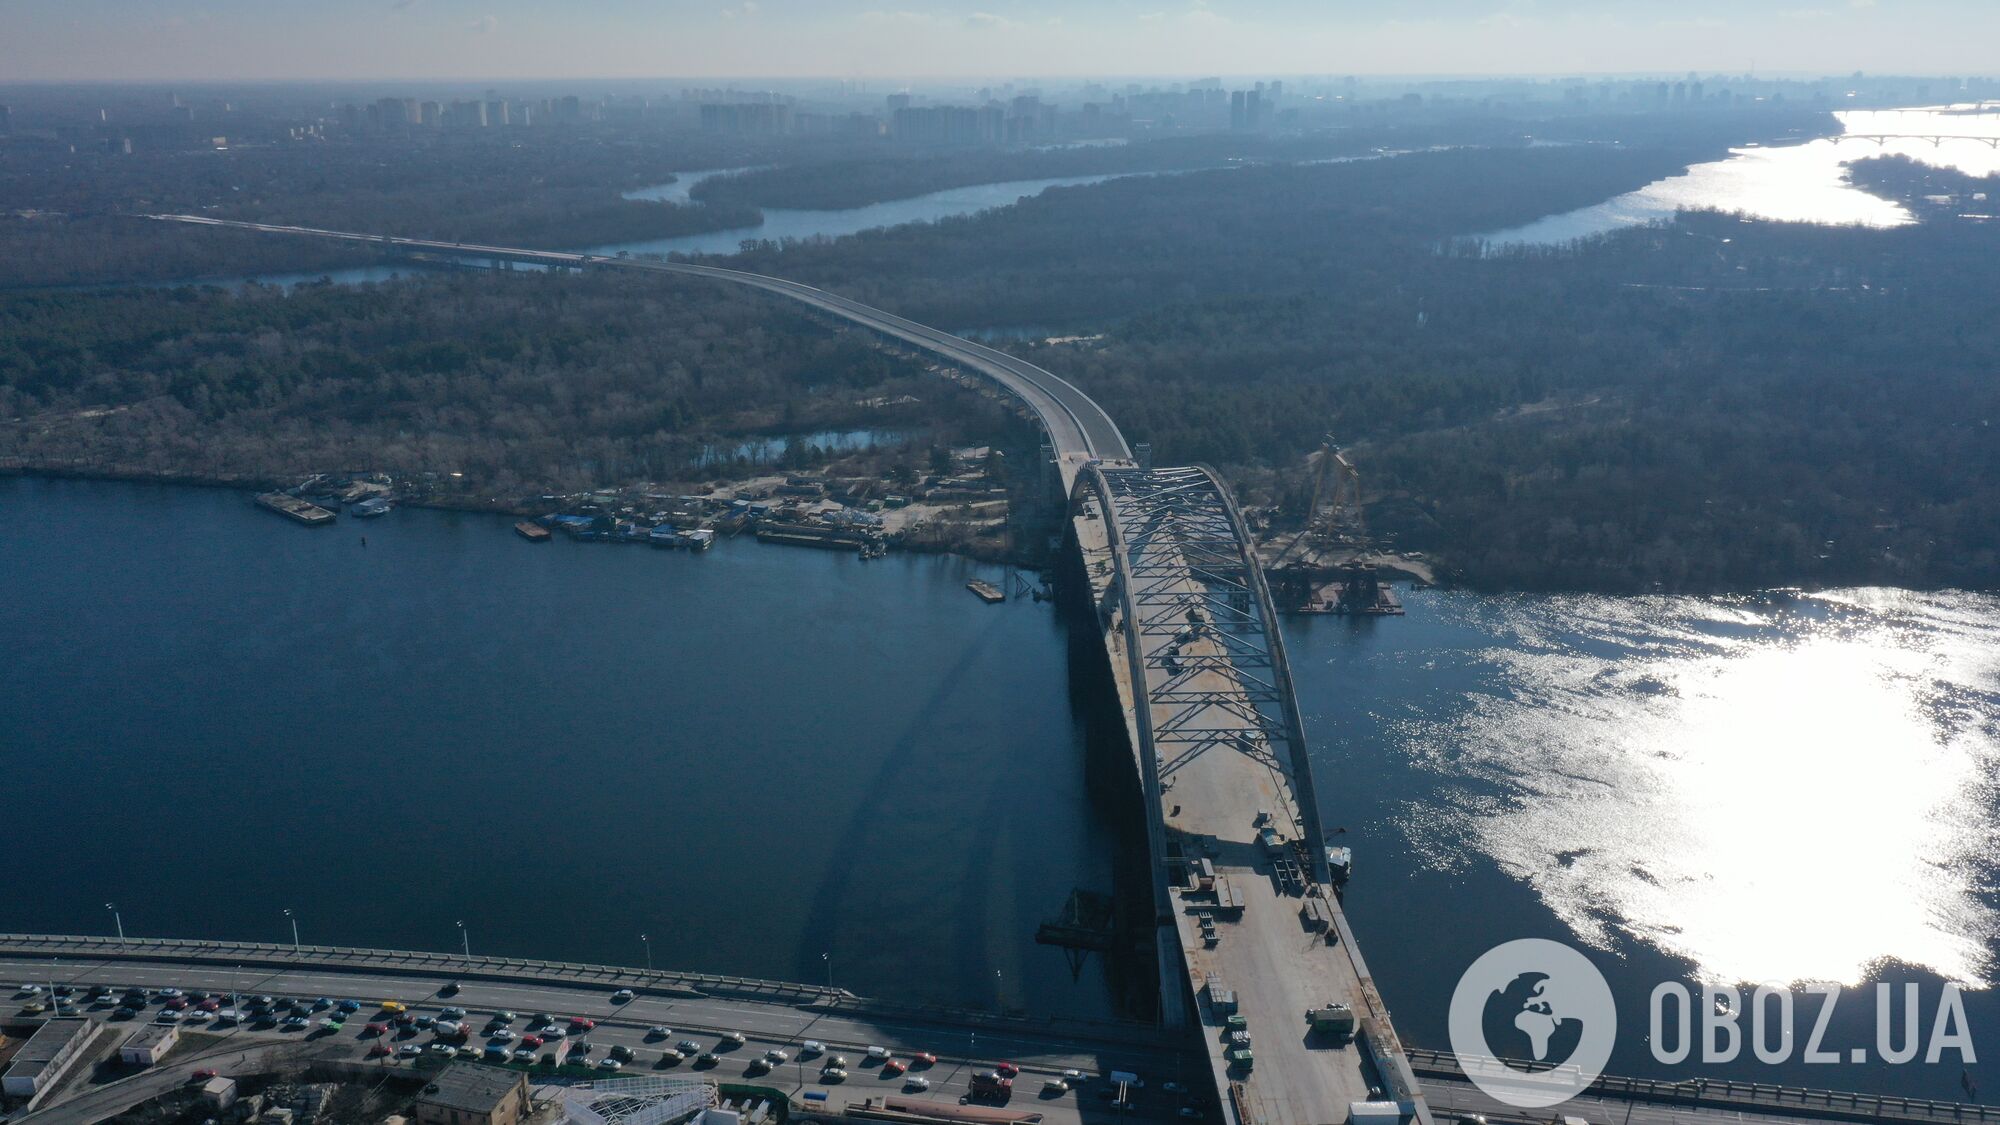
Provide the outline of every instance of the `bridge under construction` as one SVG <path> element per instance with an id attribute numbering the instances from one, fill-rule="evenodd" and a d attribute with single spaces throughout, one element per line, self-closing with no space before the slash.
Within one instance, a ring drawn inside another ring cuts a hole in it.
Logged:
<path id="1" fill-rule="evenodd" d="M 1221 479 L 1204 467 L 1143 467 L 1108 413 L 1068 381 L 1016 357 L 795 281 L 698 264 L 432 241 L 175 215 L 147 218 L 348 242 L 402 257 L 493 265 L 674 274 L 753 287 L 807 305 L 984 376 L 1021 401 L 1046 431 L 1052 469 L 1068 502 L 1068 544 L 1084 576 L 1125 727 L 1145 813 L 1163 1025 L 1200 1034 L 1218 1097 L 1232 1125 L 1324 1125 L 1370 1114 L 1430 1125 L 1431 1114 L 1335 892 L 1321 827 L 1308 750 L 1274 604 L 1240 511 Z"/>

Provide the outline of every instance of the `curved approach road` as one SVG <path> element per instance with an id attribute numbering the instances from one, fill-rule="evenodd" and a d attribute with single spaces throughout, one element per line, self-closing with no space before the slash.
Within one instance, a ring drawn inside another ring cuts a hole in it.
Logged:
<path id="1" fill-rule="evenodd" d="M 177 214 L 144 215 L 148 219 L 338 240 L 395 250 L 579 268 L 617 268 L 688 275 L 746 285 L 789 298 L 909 344 L 988 377 L 1024 401 L 1038 417 L 1051 438 L 1067 491 L 1082 463 L 1092 460 L 1123 462 L 1132 460 L 1132 451 L 1108 414 L 1078 388 L 1047 370 L 1006 353 L 808 285 L 771 276 L 685 262 L 658 262 L 574 252 L 549 251 L 403 238 Z"/>

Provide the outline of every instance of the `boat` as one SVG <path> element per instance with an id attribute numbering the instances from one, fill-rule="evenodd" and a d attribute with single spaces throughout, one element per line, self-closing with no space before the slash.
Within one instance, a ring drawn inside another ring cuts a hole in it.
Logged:
<path id="1" fill-rule="evenodd" d="M 693 551 L 704 551 L 709 549 L 713 546 L 715 535 L 714 531 L 707 529 L 696 529 L 677 532 L 676 537 L 679 545 Z"/>
<path id="2" fill-rule="evenodd" d="M 990 604 L 998 603 L 1004 601 L 1006 596 L 1002 590 L 988 582 L 976 579 L 966 583 L 966 588 L 985 601 Z"/>
<path id="3" fill-rule="evenodd" d="M 351 512 L 354 516 L 361 518 L 372 518 L 386 515 L 392 508 L 391 502 L 385 498 L 378 496 L 363 500 L 353 505 Z"/>
<path id="4" fill-rule="evenodd" d="M 515 532 L 523 538 L 531 542 L 547 542 L 551 540 L 552 535 L 549 529 L 531 521 L 524 520 L 517 522 L 514 526 Z"/>

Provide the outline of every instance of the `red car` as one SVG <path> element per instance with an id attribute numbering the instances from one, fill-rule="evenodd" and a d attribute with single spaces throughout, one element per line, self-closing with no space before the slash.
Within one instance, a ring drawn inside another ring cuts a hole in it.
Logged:
<path id="1" fill-rule="evenodd" d="M 523 1035 L 520 1040 L 521 1046 L 528 1048 L 538 1048 L 545 1044 L 542 1037 L 535 1035 Z"/>
<path id="2" fill-rule="evenodd" d="M 596 1025 L 593 1020 L 581 1017 L 576 1017 L 569 1020 L 568 1026 L 571 1032 L 587 1032 L 593 1030 Z"/>
<path id="3" fill-rule="evenodd" d="M 200 1002 L 196 1005 L 200 1010 L 213 1013 L 219 1010 L 221 1006 L 220 1001 L 213 998 L 209 998 Z"/>
<path id="4" fill-rule="evenodd" d="M 391 1049 L 387 1044 L 378 1042 L 370 1046 L 365 1057 L 372 1058 L 383 1057 L 392 1054 Z"/>
<path id="5" fill-rule="evenodd" d="M 891 1058 L 884 1065 L 884 1073 L 890 1075 L 899 1075 L 904 1073 L 907 1069 L 907 1064 L 898 1059 Z"/>
<path id="6" fill-rule="evenodd" d="M 168 1001 L 164 1006 L 167 1010 L 182 1011 L 189 1007 L 189 1003 L 185 998 L 177 997 Z"/>
<path id="7" fill-rule="evenodd" d="M 203 1068 L 193 1071 L 191 1081 L 198 1082 L 203 1082 L 218 1077 L 218 1073 L 215 1069 L 207 1068 Z"/>
<path id="8" fill-rule="evenodd" d="M 921 1064 L 926 1067 L 935 1065 L 937 1061 L 935 1054 L 928 1052 L 917 1052 L 912 1055 L 913 1063 Z"/>
<path id="9" fill-rule="evenodd" d="M 1011 1079 L 1019 1075 L 1020 1069 L 1017 1065 L 1010 1062 L 1000 1062 L 995 1065 L 994 1071 L 1004 1078 Z"/>
<path id="10" fill-rule="evenodd" d="M 379 1037 L 387 1034 L 388 1030 L 388 1025 L 380 1022 L 371 1022 L 365 1025 L 363 1033 L 366 1036 Z"/>

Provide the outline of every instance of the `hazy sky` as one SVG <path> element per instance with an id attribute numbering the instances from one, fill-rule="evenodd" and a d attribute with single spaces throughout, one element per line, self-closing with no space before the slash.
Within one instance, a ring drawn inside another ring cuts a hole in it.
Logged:
<path id="1" fill-rule="evenodd" d="M 2000 71 L 2000 0 L 952 0 L 932 4 L 911 0 L 0 0 L 0 79 L 156 79 L 810 76 L 873 78 L 1058 76 L 1062 75 L 1610 73 L 1638 71 L 1988 73 Z"/>

